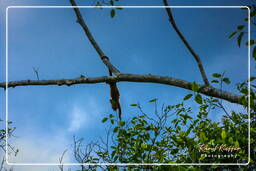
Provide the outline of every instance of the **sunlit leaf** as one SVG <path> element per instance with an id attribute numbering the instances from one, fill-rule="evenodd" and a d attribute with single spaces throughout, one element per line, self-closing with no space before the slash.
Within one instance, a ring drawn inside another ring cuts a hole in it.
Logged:
<path id="1" fill-rule="evenodd" d="M 228 140 L 229 142 L 230 143 L 232 144 L 233 142 L 233 138 L 231 137 L 230 136 Z"/>
<path id="2" fill-rule="evenodd" d="M 116 9 L 121 10 L 124 8 L 118 6 L 117 8 L 116 6 Z"/>
<path id="3" fill-rule="evenodd" d="M 255 42 L 254 40 L 250 40 L 246 42 L 246 45 L 249 46 L 253 45 Z"/>
<path id="4" fill-rule="evenodd" d="M 197 92 L 199 89 L 199 87 L 197 83 L 193 82 L 192 85 L 192 91 Z"/>
<path id="5" fill-rule="evenodd" d="M 255 80 L 256 80 L 256 77 L 250 77 L 249 81 L 250 79 L 250 83 L 251 82 Z"/>
<path id="6" fill-rule="evenodd" d="M 225 130 L 222 130 L 221 135 L 222 139 L 225 139 L 226 138 L 226 134 Z"/>

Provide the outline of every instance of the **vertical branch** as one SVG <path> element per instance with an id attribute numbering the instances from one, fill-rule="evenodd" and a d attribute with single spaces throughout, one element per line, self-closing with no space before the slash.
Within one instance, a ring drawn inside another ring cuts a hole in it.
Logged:
<path id="1" fill-rule="evenodd" d="M 163 0 L 163 2 L 166 7 L 167 8 L 165 8 L 169 18 L 169 20 L 172 26 L 184 44 L 192 55 L 196 61 L 198 65 L 198 67 L 201 73 L 203 80 L 205 84 L 205 85 L 209 86 L 209 82 L 208 80 L 204 69 L 200 58 L 195 52 L 190 45 L 179 29 L 176 24 L 170 8 L 167 6 L 169 6 L 167 0 Z"/>

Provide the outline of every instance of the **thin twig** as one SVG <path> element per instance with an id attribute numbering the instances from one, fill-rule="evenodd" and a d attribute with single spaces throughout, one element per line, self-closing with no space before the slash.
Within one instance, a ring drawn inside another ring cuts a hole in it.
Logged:
<path id="1" fill-rule="evenodd" d="M 163 0 L 163 2 L 166 7 L 166 9 L 165 7 L 167 13 L 169 17 L 169 20 L 174 29 L 184 44 L 195 59 L 197 63 L 202 76 L 204 82 L 206 86 L 209 86 L 210 85 L 208 80 L 204 69 L 200 58 L 195 52 L 190 45 L 179 29 L 176 24 L 170 8 L 167 6 L 169 6 L 167 0 Z"/>
<path id="2" fill-rule="evenodd" d="M 60 163 L 59 167 L 60 171 L 64 171 L 64 167 L 62 163 L 63 161 L 63 160 L 65 153 L 69 150 L 66 149 L 62 154 L 60 158 L 59 159 L 59 163 Z"/>
<path id="3" fill-rule="evenodd" d="M 39 71 L 38 67 L 37 69 L 33 67 L 33 71 L 35 72 L 37 79 L 38 81 L 39 79 L 39 74 L 38 69 Z"/>

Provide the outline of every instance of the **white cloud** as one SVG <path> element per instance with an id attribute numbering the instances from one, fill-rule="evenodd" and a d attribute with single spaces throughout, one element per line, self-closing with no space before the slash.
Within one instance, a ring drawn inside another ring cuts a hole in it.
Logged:
<path id="1" fill-rule="evenodd" d="M 95 102 L 96 101 L 91 98 L 90 97 L 90 101 L 89 101 L 85 104 L 74 103 L 73 108 L 70 114 L 70 121 L 68 131 L 70 132 L 74 132 L 80 130 L 78 129 L 86 128 L 90 127 L 98 119 L 100 113 L 99 104 Z"/>
<path id="2" fill-rule="evenodd" d="M 30 163 L 58 163 L 59 159 L 62 154 L 64 150 L 68 148 L 70 143 L 67 138 L 63 135 L 58 134 L 60 135 L 54 135 L 41 137 L 40 135 L 36 135 L 30 136 L 28 139 L 27 137 L 19 138 L 15 139 L 14 146 L 18 148 L 19 152 L 17 156 L 13 156 L 13 155 L 9 157 L 9 162 Z M 70 160 L 71 156 L 70 157 L 68 152 L 65 156 L 62 162 L 67 162 Z"/>
<path id="3" fill-rule="evenodd" d="M 80 107 L 76 105 L 76 106 L 73 107 L 71 114 L 71 121 L 69 126 L 68 131 L 73 132 L 78 130 L 85 125 L 88 125 L 89 123 L 89 117 L 87 112 L 85 111 Z"/>
<path id="4" fill-rule="evenodd" d="M 64 151 L 65 149 L 69 148 L 67 152 L 65 154 L 63 158 L 63 162 L 61 163 L 68 163 L 72 162 L 73 155 L 71 150 L 69 147 L 70 141 L 66 138 L 65 134 L 56 134 L 58 135 L 44 136 L 36 135 L 32 135 L 28 136 L 31 138 L 25 137 L 21 138 L 13 138 L 13 140 L 16 139 L 15 140 L 12 144 L 20 150 L 17 155 L 18 156 L 10 155 L 8 161 L 11 163 L 59 163 L 59 159 Z M 14 171 L 43 171 L 50 170 L 48 171 L 58 170 L 58 166 L 14 166 Z"/>

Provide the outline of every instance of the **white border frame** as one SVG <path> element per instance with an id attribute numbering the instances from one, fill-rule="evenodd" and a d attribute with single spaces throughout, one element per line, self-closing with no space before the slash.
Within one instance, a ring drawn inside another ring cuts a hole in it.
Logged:
<path id="1" fill-rule="evenodd" d="M 6 156 L 5 154 L 7 166 L 8 165 L 15 166 L 55 166 L 59 165 L 70 166 L 77 166 L 84 165 L 84 166 L 91 165 L 98 166 L 115 165 L 117 166 L 144 165 L 142 166 L 149 165 L 159 166 L 164 165 L 218 165 L 248 165 L 250 162 L 250 79 L 248 79 L 248 134 L 248 162 L 246 163 L 12 163 L 8 161 L 8 146 L 6 146 Z M 100 7 L 90 6 L 75 6 L 77 7 L 71 6 L 8 6 L 6 9 L 6 64 L 6 92 L 6 107 L 6 138 L 5 140 L 7 145 L 8 143 L 8 136 L 7 132 L 8 128 L 8 10 L 11 8 L 37 8 L 41 9 L 46 8 L 98 8 Z M 244 8 L 248 9 L 248 42 L 250 39 L 250 8 L 247 6 L 119 6 L 117 7 L 128 8 Z M 250 78 L 250 46 L 248 46 L 248 78 Z M 102 6 L 99 8 L 115 8 L 118 6 Z"/>

